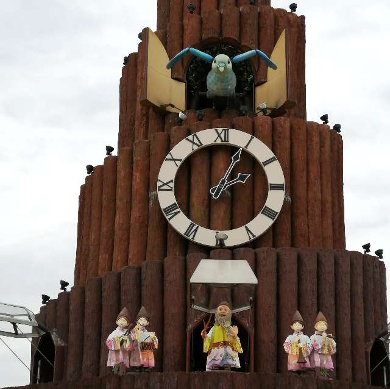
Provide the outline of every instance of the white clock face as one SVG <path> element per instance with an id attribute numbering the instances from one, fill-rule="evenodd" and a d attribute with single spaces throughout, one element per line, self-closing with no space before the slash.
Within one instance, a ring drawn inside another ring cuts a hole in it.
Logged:
<path id="1" fill-rule="evenodd" d="M 222 233 L 217 236 L 225 234 L 223 243 L 225 247 L 239 246 L 255 239 L 264 233 L 274 222 L 277 218 L 283 205 L 285 194 L 285 184 L 283 172 L 279 162 L 273 153 L 267 146 L 254 136 L 236 129 L 222 128 L 211 128 L 190 135 L 177 144 L 168 154 L 162 163 L 158 177 L 157 186 L 158 199 L 163 213 L 170 224 L 175 230 L 186 238 L 196 243 L 212 247 L 220 246 L 216 233 Z M 239 169 L 239 162 L 242 152 L 247 152 L 252 155 L 263 168 L 268 182 L 268 194 L 265 204 L 258 214 L 248 223 L 241 227 L 229 230 L 219 231 L 208 229 L 198 225 L 189 219 L 181 210 L 176 200 L 174 191 L 176 175 L 182 163 L 192 154 L 205 147 L 215 146 L 234 146 L 240 148 L 232 156 L 230 166 L 226 166 L 226 174 L 217 182 L 211 183 L 210 192 L 211 201 L 217 201 L 223 191 L 235 184 L 245 185 L 245 181 L 251 175 L 246 172 L 239 173 L 236 178 L 230 178 L 230 174 L 235 164 Z"/>

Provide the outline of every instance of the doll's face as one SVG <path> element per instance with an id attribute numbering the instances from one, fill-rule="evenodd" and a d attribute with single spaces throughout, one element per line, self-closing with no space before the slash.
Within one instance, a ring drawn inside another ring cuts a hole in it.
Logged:
<path id="1" fill-rule="evenodd" d="M 328 327 L 327 328 L 327 323 L 324 321 L 320 321 L 316 323 L 314 327 L 316 330 L 321 332 L 326 331 Z"/>
<path id="2" fill-rule="evenodd" d="M 300 332 L 304 327 L 300 322 L 294 322 L 291 326 L 292 329 L 296 332 Z"/>
<path id="3" fill-rule="evenodd" d="M 149 323 L 147 319 L 143 317 L 140 317 L 137 321 L 137 322 L 141 327 L 145 327 L 149 325 Z"/>
<path id="4" fill-rule="evenodd" d="M 218 315 L 224 317 L 229 315 L 231 311 L 229 307 L 225 305 L 220 305 L 217 309 L 217 311 Z"/>
<path id="5" fill-rule="evenodd" d="M 129 326 L 129 324 L 126 318 L 122 317 L 120 317 L 116 322 L 116 324 L 120 327 L 124 328 Z"/>

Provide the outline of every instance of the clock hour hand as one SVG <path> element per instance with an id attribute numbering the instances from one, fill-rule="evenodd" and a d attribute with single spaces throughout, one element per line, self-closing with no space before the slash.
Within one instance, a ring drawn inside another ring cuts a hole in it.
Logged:
<path id="1" fill-rule="evenodd" d="M 225 183 L 221 191 L 221 192 L 227 188 L 228 187 L 237 183 L 245 183 L 246 181 L 250 176 L 250 174 L 239 173 L 237 177 L 234 179 L 228 182 L 227 183 L 225 179 Z M 214 197 L 215 195 L 216 190 L 219 188 L 219 184 L 210 189 L 210 193 L 214 196 L 212 197 L 217 198 L 219 197 L 219 194 L 218 197 Z"/>
<path id="2" fill-rule="evenodd" d="M 240 161 L 241 151 L 242 153 L 242 148 L 240 148 L 231 158 L 231 163 L 224 175 L 220 180 L 218 184 L 217 185 L 210 189 L 210 193 L 214 199 L 218 199 L 220 195 L 224 189 L 225 188 L 228 177 L 233 169 L 236 163 Z"/>

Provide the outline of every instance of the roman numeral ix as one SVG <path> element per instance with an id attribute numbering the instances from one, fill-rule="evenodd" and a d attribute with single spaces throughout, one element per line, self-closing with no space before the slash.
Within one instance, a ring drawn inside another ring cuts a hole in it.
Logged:
<path id="1" fill-rule="evenodd" d="M 174 218 L 174 217 L 180 213 L 180 209 L 176 202 L 172 204 L 162 209 L 165 215 L 169 221 Z"/>
<path id="2" fill-rule="evenodd" d="M 169 180 L 168 182 L 165 182 L 161 180 L 158 180 L 157 186 L 157 190 L 160 191 L 173 191 L 173 180 Z"/>

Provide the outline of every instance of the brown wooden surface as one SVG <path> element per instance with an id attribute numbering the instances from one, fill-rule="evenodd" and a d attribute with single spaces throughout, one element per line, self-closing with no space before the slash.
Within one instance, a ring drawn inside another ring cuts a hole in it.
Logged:
<path id="1" fill-rule="evenodd" d="M 67 365 L 66 380 L 78 380 L 81 376 L 82 368 L 84 333 L 83 329 L 84 327 L 84 309 L 85 303 L 84 288 L 75 286 L 72 289 L 70 293 L 69 312 L 69 326 L 68 345 L 67 349 L 68 353 L 67 358 Z"/>
<path id="2" fill-rule="evenodd" d="M 245 2 L 240 9 L 240 26 L 241 24 L 240 33 L 240 37 L 241 45 L 246 49 L 258 49 L 258 11 L 257 6 L 251 5 L 245 1 Z"/>
<path id="3" fill-rule="evenodd" d="M 298 66 L 298 47 L 300 43 L 298 38 L 298 34 L 299 18 L 295 13 L 291 13 L 287 13 L 285 21 L 286 25 L 287 53 L 287 64 L 288 74 L 287 79 L 288 99 L 294 101 L 298 106 L 298 96 L 299 84 L 298 80 L 300 76 L 299 72 L 300 70 Z M 296 117 L 295 112 L 298 108 L 296 105 L 294 108 L 288 111 L 287 115 L 291 117 Z"/>
<path id="4" fill-rule="evenodd" d="M 375 330 L 375 335 L 377 335 L 387 329 L 387 327 L 382 325 L 381 320 L 381 282 L 380 275 L 379 260 L 376 258 L 374 258 L 374 308 Z"/>
<path id="5" fill-rule="evenodd" d="M 336 313 L 336 328 L 337 350 L 337 378 L 342 380 L 351 381 L 352 377 L 352 371 L 351 354 L 352 350 L 351 345 L 351 331 L 349 330 L 351 327 L 351 299 L 350 295 L 351 291 L 350 266 L 350 258 L 349 253 L 343 251 L 335 252 L 335 279 Z"/>
<path id="6" fill-rule="evenodd" d="M 57 305 L 57 316 L 56 320 L 57 332 L 59 337 L 63 342 L 67 343 L 68 339 L 69 317 L 69 292 L 62 292 L 58 294 Z"/>
<path id="7" fill-rule="evenodd" d="M 298 278 L 298 264 L 297 251 L 292 249 L 277 249 L 278 267 L 278 297 L 279 301 L 278 306 L 278 342 L 277 346 L 278 360 L 278 372 L 287 372 L 287 355 L 283 349 L 283 344 L 286 338 L 292 331 L 290 327 L 293 315 L 298 308 L 298 282 L 302 282 Z"/>
<path id="8" fill-rule="evenodd" d="M 186 264 L 185 257 L 169 257 L 164 259 L 164 342 L 162 343 L 163 351 L 163 371 L 185 371 L 186 353 L 185 346 L 186 340 L 186 311 L 184 308 L 186 305 Z"/>
<path id="9" fill-rule="evenodd" d="M 256 216 L 261 210 L 265 204 L 268 193 L 268 185 L 265 173 L 263 167 L 258 163 L 254 163 L 254 184 L 253 203 L 254 211 L 253 216 Z M 271 118 L 264 116 L 258 116 L 254 118 L 254 136 L 264 143 L 268 147 L 272 150 L 272 122 Z M 273 227 L 270 227 L 264 234 L 254 241 L 254 247 L 273 247 Z"/>
<path id="10" fill-rule="evenodd" d="M 168 152 L 169 146 L 169 134 L 162 132 L 152 135 L 150 146 L 150 159 L 149 182 L 149 198 L 148 221 L 147 243 L 146 258 L 148 260 L 163 260 L 166 254 L 166 228 L 167 223 L 159 204 L 157 196 L 157 178 L 162 164 Z"/>
<path id="11" fill-rule="evenodd" d="M 352 366 L 353 380 L 357 382 L 365 382 L 366 380 L 365 346 L 364 327 L 364 319 L 363 274 L 363 257 L 361 253 L 357 252 L 350 252 L 351 280 L 351 335 L 353 347 L 352 354 Z"/>
<path id="12" fill-rule="evenodd" d="M 379 261 L 380 271 L 380 285 L 381 283 L 380 291 L 380 295 L 379 297 L 381 302 L 380 304 L 381 318 L 381 322 L 383 329 L 387 324 L 387 296 L 386 291 L 387 293 L 386 286 L 386 267 L 384 262 L 383 261 Z"/>
<path id="13" fill-rule="evenodd" d="M 155 133 L 163 132 L 164 130 L 165 122 L 165 118 L 163 114 L 152 106 L 152 107 L 149 108 L 148 113 L 148 132 L 147 139 L 149 139 L 150 140 Z"/>
<path id="14" fill-rule="evenodd" d="M 141 270 L 140 266 L 131 265 L 122 269 L 121 274 L 121 301 L 120 305 L 123 309 L 125 306 L 128 310 L 130 315 L 130 319 L 135 325 L 136 316 L 141 306 Z"/>
<path id="15" fill-rule="evenodd" d="M 222 16 L 222 36 L 227 42 L 231 41 L 235 42 L 239 41 L 240 37 L 240 12 L 239 8 L 232 6 L 226 6 L 221 10 Z"/>
<path id="16" fill-rule="evenodd" d="M 79 263 L 80 261 L 79 268 L 80 268 L 79 285 L 84 285 L 87 275 L 87 269 L 89 250 L 89 243 L 91 220 L 91 210 L 92 192 L 93 176 L 91 175 L 85 178 L 85 195 L 83 215 L 83 221 L 82 236 L 80 242 L 81 245 Z"/>
<path id="17" fill-rule="evenodd" d="M 46 327 L 49 331 L 53 331 L 56 327 L 57 313 L 57 300 L 52 299 L 54 300 L 50 300 L 47 304 L 46 319 Z"/>
<path id="18" fill-rule="evenodd" d="M 103 173 L 104 169 L 102 165 L 94 167 L 91 207 L 91 221 L 89 241 L 89 249 L 87 267 L 87 279 L 89 278 L 98 276 L 99 266 L 99 259 L 100 237 L 101 228 L 102 206 L 103 178 Z"/>
<path id="19" fill-rule="evenodd" d="M 151 318 L 149 327 L 149 331 L 155 332 L 157 337 L 161 342 L 159 349 L 154 351 L 155 363 L 155 371 L 162 371 L 163 361 L 163 347 L 162 342 L 164 338 L 163 329 L 163 287 L 164 283 L 163 270 L 163 262 L 161 261 L 150 260 L 143 263 L 142 268 L 141 288 L 142 304 L 145 307 Z"/>
<path id="20" fill-rule="evenodd" d="M 189 199 L 189 167 L 190 161 L 186 160 L 182 165 L 177 173 L 175 181 L 175 195 L 178 204 L 183 213 L 188 215 Z M 167 236 L 167 256 L 185 256 L 187 244 L 187 240 L 184 238 L 169 225 L 166 230 Z M 184 126 L 176 126 L 171 129 L 169 149 L 171 149 L 188 135 L 189 131 L 188 127 Z"/>
<path id="21" fill-rule="evenodd" d="M 99 254 L 99 268 L 98 273 L 100 276 L 111 270 L 112 266 L 114 245 L 115 216 L 116 208 L 116 192 L 117 170 L 117 156 L 109 156 L 105 158 L 104 165 L 103 179 L 102 202 L 102 207 Z"/>
<path id="22" fill-rule="evenodd" d="M 202 16 L 202 41 L 210 40 L 219 39 L 221 32 L 221 13 L 216 10 L 212 10 L 205 12 Z"/>
<path id="23" fill-rule="evenodd" d="M 146 78 L 147 72 L 146 65 L 147 57 L 146 36 L 147 32 L 145 28 L 141 34 L 141 41 L 138 45 L 137 70 L 137 92 L 135 108 L 134 136 L 134 140 L 146 139 L 148 132 L 148 107 L 141 105 L 141 98 L 145 98 L 140 94 L 146 92 Z"/>
<path id="24" fill-rule="evenodd" d="M 259 10 L 259 22 L 258 41 L 259 49 L 270 57 L 272 52 L 274 48 L 274 14 L 274 9 L 268 6 L 262 6 Z M 268 67 L 265 61 L 259 60 L 259 67 L 256 76 L 255 82 L 258 84 L 265 82 L 267 79 L 267 71 Z"/>
<path id="25" fill-rule="evenodd" d="M 145 260 L 146 250 L 147 234 L 148 204 L 149 200 L 148 198 L 149 176 L 145 173 L 149 171 L 149 141 L 142 140 L 134 143 L 133 156 L 133 170 L 132 193 L 132 206 L 130 226 L 129 251 L 129 255 L 128 264 L 140 264 Z"/>
<path id="26" fill-rule="evenodd" d="M 201 14 L 202 14 L 210 10 L 217 10 L 218 8 L 218 0 L 201 0 Z"/>
<path id="27" fill-rule="evenodd" d="M 120 272 L 107 272 L 102 278 L 102 303 L 101 326 L 100 356 L 100 361 L 99 376 L 105 376 L 110 373 L 110 369 L 107 365 L 108 350 L 105 344 L 108 335 L 117 327 L 116 322 L 117 315 L 118 315 L 122 308 L 120 305 Z"/>
<path id="28" fill-rule="evenodd" d="M 306 76 L 305 78 L 306 70 L 306 54 L 305 56 L 306 48 L 306 33 L 305 16 L 299 16 L 298 33 L 298 40 L 296 56 L 296 65 L 298 70 L 297 89 L 296 95 L 297 101 L 297 105 L 293 111 L 296 116 L 306 120 Z"/>
<path id="29" fill-rule="evenodd" d="M 332 180 L 331 169 L 332 163 L 330 151 L 330 137 L 329 126 L 325 125 L 319 125 L 320 139 L 320 156 L 321 188 L 321 196 L 322 240 L 322 247 L 328 249 L 333 248 L 333 236 L 332 213 Z"/>
<path id="30" fill-rule="evenodd" d="M 99 376 L 101 337 L 102 300 L 102 282 L 101 278 L 91 278 L 87 280 L 85 287 L 85 307 L 84 330 L 84 345 L 82 355 L 83 355 L 82 372 L 82 377 L 89 378 Z"/>
<path id="31" fill-rule="evenodd" d="M 84 212 L 85 204 L 85 184 L 80 186 L 79 205 L 78 212 L 77 235 L 77 241 L 76 256 L 75 263 L 74 278 L 74 282 L 76 285 L 79 283 L 80 277 L 81 254 L 82 241 L 83 227 Z"/>
<path id="32" fill-rule="evenodd" d="M 256 290 L 255 303 L 256 314 L 255 319 L 255 371 L 259 372 L 276 373 L 277 369 L 278 343 L 277 308 L 278 294 L 277 295 L 278 282 L 277 254 L 275 249 L 267 248 L 261 248 L 256 250 L 256 254 L 257 268 L 256 273 L 258 280 L 258 285 Z"/>
<path id="33" fill-rule="evenodd" d="M 132 147 L 123 147 L 118 155 L 117 166 L 117 178 L 116 201 L 115 226 L 113 261 L 112 270 L 119 270 L 128 264 L 129 239 L 131 214 L 132 192 L 133 155 L 133 151 Z"/>
<path id="34" fill-rule="evenodd" d="M 287 118 L 281 117 L 273 120 L 273 150 L 281 165 L 285 179 L 285 195 L 287 199 L 291 195 L 290 168 L 291 159 L 290 152 L 290 120 Z M 281 211 L 275 223 L 274 222 L 273 233 L 274 243 L 275 247 L 291 247 L 291 200 L 289 201 L 284 201 Z"/>
<path id="35" fill-rule="evenodd" d="M 367 343 L 373 341 L 375 337 L 375 327 L 374 304 L 374 263 L 373 258 L 369 255 L 363 255 L 363 279 L 364 313 L 365 335 L 365 342 Z"/>
<path id="36" fill-rule="evenodd" d="M 167 52 L 170 59 L 174 57 L 178 53 L 182 50 L 183 38 L 182 32 L 183 26 L 182 21 L 170 21 L 168 28 L 167 35 Z M 172 68 L 172 72 L 171 74 L 174 79 L 184 80 L 184 76 L 182 60 L 179 60 Z"/>
<path id="37" fill-rule="evenodd" d="M 225 7 L 233 6 L 231 7 L 236 7 L 236 0 L 220 0 L 219 3 L 219 7 L 222 11 Z"/>
<path id="38" fill-rule="evenodd" d="M 315 248 L 322 248 L 322 225 L 321 202 L 321 184 L 320 161 L 320 138 L 317 123 L 309 122 L 307 124 L 307 201 L 308 223 L 309 246 Z"/>
<path id="39" fill-rule="evenodd" d="M 201 39 L 201 25 L 202 19 L 199 15 L 195 14 L 186 13 L 184 20 L 184 29 L 183 46 L 184 48 L 198 45 Z"/>
<path id="40" fill-rule="evenodd" d="M 292 244 L 294 247 L 305 248 L 309 247 L 308 214 L 308 179 L 307 175 L 308 169 L 308 162 L 307 155 L 308 151 L 307 144 L 307 134 L 306 121 L 299 119 L 293 119 L 291 122 L 291 179 L 292 183 L 291 192 L 291 199 L 292 197 L 291 208 L 292 236 Z"/>

